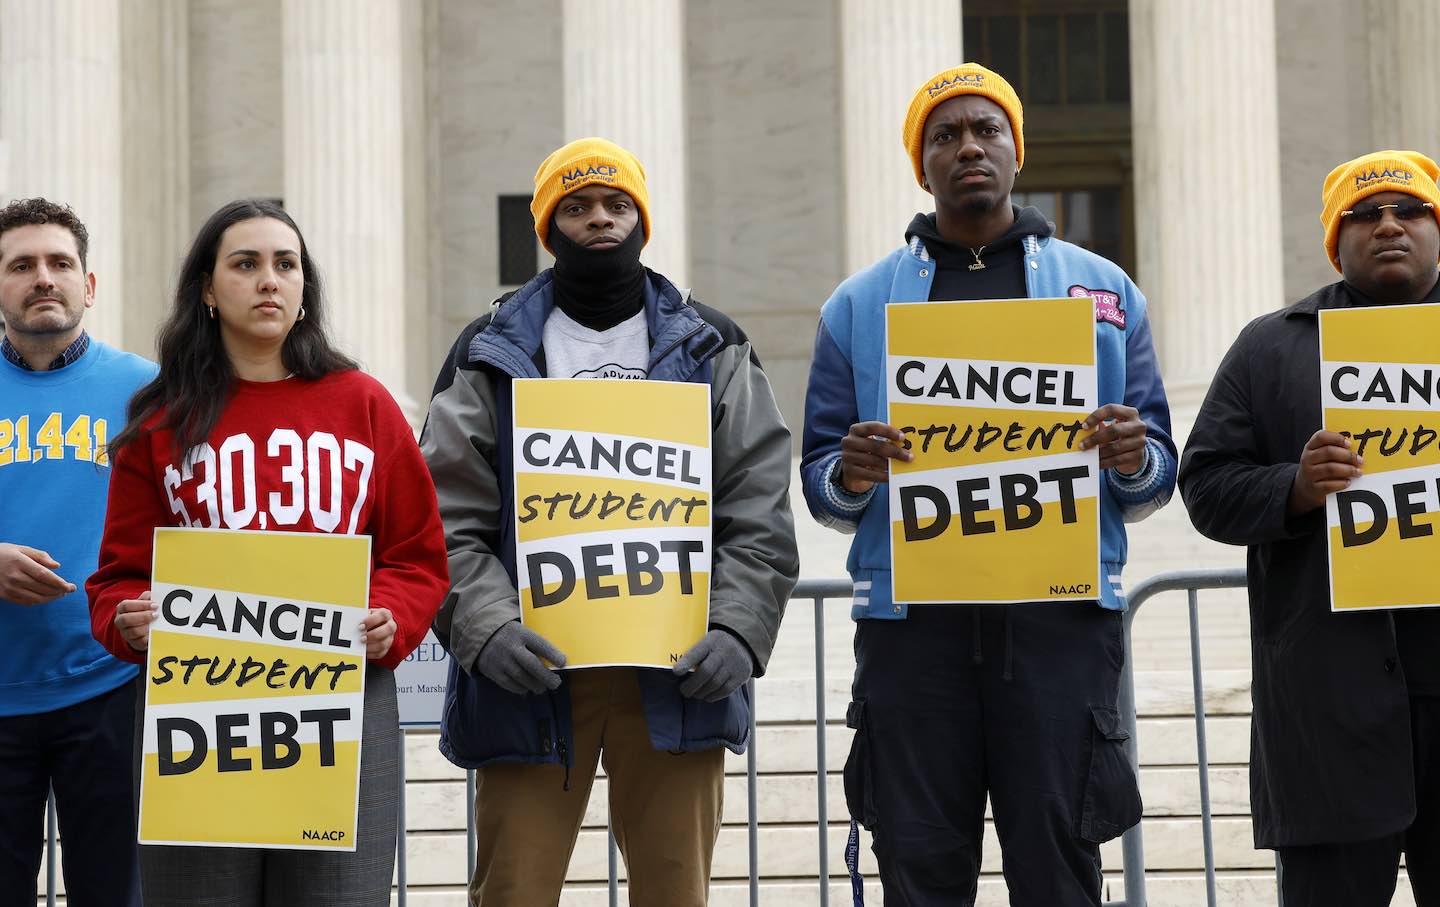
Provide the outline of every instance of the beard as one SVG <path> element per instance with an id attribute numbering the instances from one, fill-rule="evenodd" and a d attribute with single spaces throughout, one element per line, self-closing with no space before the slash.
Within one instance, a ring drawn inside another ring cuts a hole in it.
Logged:
<path id="1" fill-rule="evenodd" d="M 32 294 L 34 298 L 53 297 L 59 300 L 62 308 L 58 311 L 48 311 L 34 315 L 28 315 L 24 306 L 14 319 L 3 319 L 10 329 L 17 333 L 38 336 L 44 336 L 68 333 L 73 330 L 81 323 L 84 306 L 72 307 L 67 296 L 57 289 L 42 294 Z M 26 305 L 35 300 L 27 298 Z"/>
<path id="2" fill-rule="evenodd" d="M 1422 266 L 1414 269 L 1394 268 L 1380 268 L 1344 278 L 1372 299 L 1388 304 L 1418 302 L 1437 282 L 1437 269 Z"/>
<path id="3" fill-rule="evenodd" d="M 999 201 L 999 196 L 992 196 L 988 194 L 972 195 L 965 199 L 961 206 L 962 210 L 969 214 L 978 215 L 988 214 L 996 208 Z"/>

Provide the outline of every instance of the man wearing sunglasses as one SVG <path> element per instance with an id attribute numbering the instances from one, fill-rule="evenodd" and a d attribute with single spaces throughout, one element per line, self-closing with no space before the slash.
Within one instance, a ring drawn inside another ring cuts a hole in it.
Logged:
<path id="1" fill-rule="evenodd" d="M 1342 436 L 1320 430 L 1318 309 L 1342 307 L 1439 302 L 1440 202 L 1435 161 L 1412 151 L 1381 151 L 1341 164 L 1328 175 L 1323 188 L 1325 249 L 1343 278 L 1286 309 L 1259 317 L 1244 329 L 1219 367 L 1186 446 L 1178 482 L 1194 525 L 1211 539 L 1248 546 L 1254 705 L 1250 776 L 1256 847 L 1276 849 L 1284 905 L 1364 907 L 1390 904 L 1402 852 L 1419 907 L 1440 906 L 1440 610 L 1334 614 L 1329 603 L 1324 497 L 1347 486 L 1365 465 Z"/>

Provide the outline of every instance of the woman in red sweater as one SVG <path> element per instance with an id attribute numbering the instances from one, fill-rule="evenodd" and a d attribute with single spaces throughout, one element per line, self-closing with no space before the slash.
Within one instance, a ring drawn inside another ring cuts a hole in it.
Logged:
<path id="1" fill-rule="evenodd" d="M 295 224 L 282 208 L 265 201 L 240 201 L 221 207 L 202 228 L 185 259 L 174 304 L 159 335 L 160 374 L 131 401 L 128 424 L 110 446 L 113 471 L 98 571 L 87 582 L 94 636 L 119 658 L 143 664 L 158 605 L 149 598 L 153 529 L 163 526 L 365 534 L 372 536 L 371 601 L 362 625 L 367 653 L 357 841 L 354 852 L 148 845 L 141 848 L 142 884 L 146 905 L 388 905 L 396 839 L 399 739 L 393 670 L 421 641 L 448 587 L 446 549 L 434 489 L 408 423 L 386 389 L 329 344 L 320 277 Z"/>

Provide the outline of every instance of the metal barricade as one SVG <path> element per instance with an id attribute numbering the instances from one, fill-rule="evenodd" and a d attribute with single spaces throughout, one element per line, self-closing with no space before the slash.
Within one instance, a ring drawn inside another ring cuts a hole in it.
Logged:
<path id="1" fill-rule="evenodd" d="M 1205 725 L 1203 677 L 1201 672 L 1198 612 L 1199 590 L 1242 587 L 1246 581 L 1244 568 L 1172 571 L 1149 578 L 1132 587 L 1124 623 L 1127 656 L 1122 676 L 1119 707 L 1130 735 L 1125 747 L 1138 776 L 1139 768 L 1135 693 L 1130 641 L 1133 619 L 1148 599 L 1168 591 L 1187 591 L 1189 602 L 1189 630 L 1208 907 L 1216 905 L 1216 884 Z M 812 603 L 815 647 L 817 822 L 817 873 L 820 907 L 829 905 L 829 822 L 827 796 L 825 629 L 825 602 L 830 599 L 848 600 L 853 592 L 848 580 L 802 580 L 792 594 L 792 602 L 808 599 Z M 756 718 L 759 708 L 752 679 L 750 745 L 747 750 L 749 901 L 755 907 L 759 901 L 757 797 Z M 1146 907 L 1142 823 L 1124 833 L 1122 840 L 1124 900 L 1108 902 L 1105 907 Z M 473 874 L 475 854 L 474 803 L 474 772 L 467 772 L 467 878 Z M 618 864 L 613 836 L 609 837 L 609 904 L 618 905 Z M 398 904 L 406 905 L 406 869 L 403 831 L 397 856 Z M 403 796 L 400 828 L 404 829 Z"/>
<path id="2" fill-rule="evenodd" d="M 1204 690 L 1201 670 L 1198 613 L 1198 590 L 1244 587 L 1246 574 L 1243 568 L 1176 571 L 1160 574 L 1142 581 L 1130 591 L 1124 623 L 1126 656 L 1121 685 L 1119 706 L 1129 732 L 1126 748 L 1138 778 L 1139 768 L 1136 709 L 1130 639 L 1133 620 L 1143 603 L 1163 592 L 1185 590 L 1189 595 L 1189 629 L 1192 673 L 1208 907 L 1216 907 L 1214 852 L 1205 729 Z M 792 596 L 792 601 L 810 599 L 814 606 L 816 693 L 817 777 L 819 782 L 818 851 L 820 905 L 829 907 L 828 821 L 825 784 L 826 766 L 826 732 L 824 602 L 831 598 L 849 599 L 853 593 L 849 582 L 842 580 L 801 581 Z M 1104 907 L 1146 907 L 1142 823 L 1125 832 L 1122 841 L 1124 900 L 1108 902 Z"/>
<path id="3" fill-rule="evenodd" d="M 1205 695 L 1200 660 L 1200 613 L 1197 594 L 1203 589 L 1232 589 L 1246 584 L 1246 571 L 1237 569 L 1184 570 L 1152 576 L 1130 589 L 1129 609 L 1125 616 L 1125 647 L 1130 653 L 1130 627 L 1146 601 L 1165 592 L 1188 592 L 1189 602 L 1189 654 L 1195 705 L 1195 749 L 1200 777 L 1201 822 L 1205 853 L 1205 894 L 1208 906 L 1215 907 L 1215 860 L 1211 826 L 1210 771 L 1205 733 Z M 821 907 L 829 905 L 829 819 L 825 739 L 828 718 L 825 706 L 825 602 L 830 599 L 850 600 L 851 588 L 849 580 L 801 580 L 790 600 L 810 600 L 814 609 L 815 635 L 815 733 L 816 821 L 816 869 Z M 750 744 L 746 753 L 747 836 L 750 906 L 759 907 L 759 824 L 756 813 L 756 718 L 759 708 L 754 681 L 750 681 Z M 1109 902 L 1105 907 L 1145 907 L 1145 852 L 1142 821 L 1122 836 L 1124 900 Z M 405 826 L 405 727 L 400 732 L 400 795 L 396 857 L 397 905 L 405 907 L 409 889 Z M 1135 674 L 1128 654 L 1120 683 L 1120 711 L 1131 734 L 1126 747 L 1132 765 L 1139 774 L 1139 752 L 1135 710 Z M 55 797 L 52 793 L 46 806 L 46 907 L 55 907 L 56 861 L 56 830 Z M 471 878 L 475 870 L 475 772 L 465 772 L 465 875 Z M 613 835 L 609 835 L 609 904 L 619 904 L 619 863 Z"/>
<path id="4" fill-rule="evenodd" d="M 756 780 L 757 760 L 755 680 L 747 682 L 752 705 L 746 758 L 747 766 L 749 902 L 751 907 L 759 906 L 758 832 Z M 396 901 L 397 907 L 406 907 L 408 899 L 408 880 L 405 799 L 405 774 L 404 757 L 406 728 L 400 728 L 401 754 L 399 771 L 401 792 L 397 816 Z M 466 823 L 466 880 L 473 878 L 476 859 L 476 837 L 475 814 L 476 779 L 474 770 L 467 770 L 465 803 Z M 612 907 L 619 906 L 618 849 L 609 818 L 607 805 L 608 904 Z M 822 784 L 822 814 L 824 809 Z"/>
<path id="5" fill-rule="evenodd" d="M 1188 595 L 1190 653 L 1195 719 L 1207 900 L 1208 907 L 1216 907 L 1216 883 L 1205 720 L 1203 675 L 1201 666 L 1198 609 L 1198 591 L 1206 589 L 1236 588 L 1245 586 L 1246 574 L 1244 568 L 1218 568 L 1167 572 L 1143 580 L 1130 590 L 1124 624 L 1126 657 L 1122 678 L 1119 707 L 1129 733 L 1126 749 L 1138 778 L 1139 768 L 1136 707 L 1131 639 L 1131 628 L 1140 608 L 1152 597 L 1169 591 L 1186 591 Z M 1124 833 L 1122 840 L 1125 900 L 1108 903 L 1105 907 L 1146 907 L 1142 822 Z"/>
<path id="6" fill-rule="evenodd" d="M 1190 643 L 1208 906 L 1216 905 L 1216 888 L 1198 616 L 1199 590 L 1242 587 L 1246 581 L 1244 568 L 1175 571 L 1148 578 L 1131 589 L 1124 627 L 1127 654 L 1120 691 L 1120 709 L 1130 733 L 1126 748 L 1138 775 L 1139 768 L 1133 668 L 1129 654 L 1131 629 L 1136 614 L 1150 598 L 1168 591 L 1188 592 Z M 826 777 L 826 739 L 825 602 L 831 599 L 849 600 L 853 592 L 848 580 L 802 580 L 792 595 L 792 601 L 810 600 L 813 608 L 815 655 L 817 819 L 817 871 L 820 907 L 829 905 L 829 824 Z M 749 686 L 752 704 L 746 776 L 748 807 L 747 827 L 749 904 L 759 907 L 756 714 L 759 708 L 753 679 Z M 1107 903 L 1106 907 L 1146 907 L 1142 822 L 1125 833 L 1122 840 L 1124 900 Z M 397 903 L 403 907 L 407 904 L 408 880 L 406 845 L 404 740 L 406 731 L 401 728 L 400 793 L 396 863 Z M 54 907 L 56 880 L 56 820 L 53 793 L 47 807 L 47 907 Z M 474 814 L 475 778 L 473 770 L 466 774 L 467 878 L 473 876 L 476 846 Z M 609 903 L 618 905 L 618 862 L 614 837 L 609 834 Z"/>
<path id="7" fill-rule="evenodd" d="M 818 832 L 818 859 L 819 901 L 821 907 L 829 907 L 828 819 L 826 730 L 827 726 L 825 694 L 826 683 L 824 602 L 829 598 L 852 599 L 854 589 L 848 580 L 802 580 L 792 594 L 791 601 L 808 598 L 813 602 L 813 615 L 815 646 L 817 792 L 818 808 L 817 826 Z"/>
<path id="8" fill-rule="evenodd" d="M 56 907 L 56 893 L 57 869 L 56 861 L 58 836 L 57 831 L 57 814 L 54 793 L 52 788 L 47 794 L 46 821 L 47 836 L 46 853 L 46 907 Z"/>

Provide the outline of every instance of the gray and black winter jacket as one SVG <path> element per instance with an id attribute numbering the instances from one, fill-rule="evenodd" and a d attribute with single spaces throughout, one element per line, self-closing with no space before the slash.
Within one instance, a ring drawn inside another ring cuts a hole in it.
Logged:
<path id="1" fill-rule="evenodd" d="M 551 271 L 544 271 L 461 332 L 437 379 L 420 444 L 435 483 L 446 535 L 452 585 L 435 622 L 435 631 L 453 656 L 442 726 L 440 749 L 457 766 L 476 767 L 493 761 L 572 764 L 572 729 L 568 685 L 544 695 L 523 696 L 507 693 L 475 670 L 479 653 L 496 629 L 520 616 L 515 570 L 511 379 L 544 376 L 543 327 L 554 305 Z M 789 503 L 790 437 L 758 359 L 744 333 L 722 313 L 691 301 L 661 275 L 650 271 L 644 290 L 651 349 L 649 379 L 709 383 L 712 404 L 713 532 L 710 625 L 730 631 L 747 644 L 760 675 L 768 662 L 787 600 L 798 576 L 798 557 Z M 642 668 L 639 673 L 650 738 L 655 749 L 689 751 L 723 745 L 739 753 L 747 743 L 751 704 L 746 686 L 718 704 L 683 698 L 670 671 Z"/>

